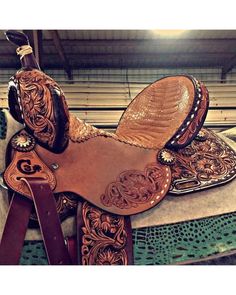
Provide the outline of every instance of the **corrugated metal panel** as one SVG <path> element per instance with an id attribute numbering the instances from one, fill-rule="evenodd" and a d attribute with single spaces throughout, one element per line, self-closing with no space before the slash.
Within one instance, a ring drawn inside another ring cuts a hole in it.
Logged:
<path id="1" fill-rule="evenodd" d="M 170 75 L 181 74 L 187 74 L 192 75 L 202 81 L 211 82 L 220 82 L 221 69 L 217 68 L 213 69 L 187 68 L 169 69 L 161 68 L 159 69 L 95 69 L 88 69 L 74 70 L 73 73 L 74 82 L 81 81 L 89 81 L 126 82 L 141 82 L 150 83 L 164 76 Z M 46 70 L 46 73 L 51 76 L 58 81 L 67 81 L 68 83 L 68 78 L 66 74 L 63 70 Z M 10 76 L 14 74 L 16 70 L 14 69 L 0 69 L 0 83 L 8 81 Z M 227 83 L 236 81 L 236 69 L 228 76 Z"/>
<path id="2" fill-rule="evenodd" d="M 63 90 L 64 91 L 70 107 L 75 108 L 121 108 L 125 108 L 130 101 L 144 88 L 149 84 L 115 83 L 106 83 L 86 82 L 82 82 L 71 85 L 60 83 Z M 206 84 L 210 94 L 210 108 L 236 108 L 236 84 Z M 0 85 L 0 97 L 3 101 L 7 99 L 7 85 L 2 84 L 4 85 Z"/>
<path id="3" fill-rule="evenodd" d="M 71 111 L 78 117 L 86 122 L 97 126 L 104 125 L 108 126 L 117 124 L 123 112 L 124 111 L 111 111 L 111 109 L 108 113 L 108 111 Z M 205 126 L 235 126 L 236 124 L 236 110 L 209 110 L 207 116 L 205 124 Z"/>

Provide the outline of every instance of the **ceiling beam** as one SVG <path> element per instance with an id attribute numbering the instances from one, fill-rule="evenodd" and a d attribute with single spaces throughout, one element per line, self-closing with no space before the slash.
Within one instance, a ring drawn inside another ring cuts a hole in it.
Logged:
<path id="1" fill-rule="evenodd" d="M 224 62 L 226 58 L 231 56 L 230 54 L 210 53 L 197 53 L 199 52 L 193 53 L 178 52 L 170 53 L 157 53 L 153 52 L 147 53 L 138 53 L 132 52 L 134 53 L 113 53 L 115 54 L 109 53 L 83 53 L 77 54 L 75 53 L 67 55 L 70 57 L 70 61 L 75 60 L 75 59 L 80 61 L 84 60 L 93 59 L 96 64 L 96 60 L 103 59 L 115 60 L 122 59 L 120 60 L 133 59 L 153 59 L 168 58 L 170 61 L 174 59 L 178 58 L 178 60 L 183 59 L 185 60 L 186 58 L 191 59 L 191 58 L 195 59 L 199 58 L 205 60 L 208 58 L 212 59 L 217 58 L 220 65 L 222 67 L 224 66 Z M 53 59 L 57 61 L 58 53 L 50 53 L 45 56 L 44 59 L 45 62 L 49 60 Z M 11 60 L 14 59 L 13 55 L 8 53 L 2 53 L 0 57 Z M 199 60 L 199 64 L 201 64 L 201 60 Z"/>
<path id="2" fill-rule="evenodd" d="M 132 68 L 136 69 L 147 68 L 153 69 L 162 68 L 169 68 L 167 69 L 176 68 L 200 68 L 198 67 L 205 68 L 219 68 L 219 65 L 215 64 L 203 64 L 199 66 L 199 65 L 195 63 L 193 64 L 183 63 L 169 64 L 171 63 L 160 64 L 144 63 L 140 63 L 137 67 L 137 64 L 126 64 L 128 65 L 114 63 L 116 64 L 110 64 L 102 62 L 97 64 L 91 63 L 78 62 L 77 64 L 73 65 L 73 69 L 94 69 L 98 68 L 111 69 L 123 69 Z M 57 63 L 49 63 L 45 62 L 44 69 L 45 71 L 49 69 L 55 69 L 59 70 L 63 68 L 62 67 L 61 64 Z M 8 64 L 0 63 L 0 68 L 3 69 L 19 69 L 20 65 L 17 63 Z"/>
<path id="3" fill-rule="evenodd" d="M 230 53 L 206 52 L 185 52 L 181 51 L 169 52 L 157 52 L 153 51 L 151 52 L 146 52 L 142 53 L 138 52 L 113 53 L 107 53 L 103 52 L 97 53 L 90 52 L 82 53 L 68 53 L 67 55 L 72 58 L 101 58 L 99 57 L 106 58 L 117 58 L 121 57 L 130 58 L 134 57 L 141 58 L 149 58 L 147 57 L 157 58 L 161 56 L 164 57 L 172 56 L 183 57 L 197 57 L 201 58 L 206 56 L 214 58 L 215 57 L 221 57 L 224 61 L 226 57 L 231 58 L 229 57 L 233 55 Z M 58 53 L 49 53 L 45 55 L 45 60 L 52 58 L 56 58 L 58 55 Z M 1 53 L 1 57 L 8 58 L 13 58 L 12 54 L 6 53 Z"/>
<path id="4" fill-rule="evenodd" d="M 166 47 L 172 46 L 176 48 L 192 47 L 205 50 L 207 48 L 214 49 L 213 46 L 218 49 L 223 51 L 226 47 L 229 50 L 233 50 L 232 46 L 236 46 L 236 39 L 231 39 L 227 40 L 221 39 L 147 39 L 139 40 L 135 39 L 131 40 L 119 39 L 121 40 L 115 39 L 109 40 L 99 39 L 95 40 L 91 39 L 91 40 L 76 39 L 72 40 L 73 39 L 69 39 L 63 40 L 62 38 L 61 42 L 63 45 L 81 47 L 85 46 L 98 47 L 110 46 L 113 47 L 134 47 L 136 48 L 140 46 L 147 48 L 153 47 L 160 48 L 160 46 L 168 46 Z M 51 40 L 47 40 L 49 44 Z"/>
<path id="5" fill-rule="evenodd" d="M 188 56 L 184 54 L 167 54 L 163 55 L 159 54 L 137 54 L 118 54 L 114 55 L 110 54 L 104 54 L 100 55 L 94 54 L 84 54 L 78 55 L 74 54 L 70 56 L 70 63 L 71 69 L 78 69 L 79 67 L 86 68 L 97 68 L 101 67 L 114 68 L 127 68 L 131 67 L 144 68 L 153 68 L 178 67 L 193 67 L 197 68 L 202 67 L 215 67 L 222 68 L 224 61 L 224 56 L 214 55 L 204 55 L 200 54 Z M 56 68 L 65 69 L 58 59 L 56 53 L 51 55 L 46 55 L 44 59 L 44 69 L 52 68 Z M 0 62 L 3 65 L 10 65 L 16 63 L 15 59 L 11 58 L 11 59 L 5 56 Z"/>
<path id="6" fill-rule="evenodd" d="M 64 69 L 67 74 L 69 80 L 73 80 L 72 71 L 68 60 L 63 47 L 57 30 L 53 30 L 49 32 L 51 32 L 51 35 L 53 39 L 54 44 L 58 54 L 59 54 Z"/>
<path id="7" fill-rule="evenodd" d="M 89 47 L 119 47 L 117 48 L 128 47 L 138 49 L 142 46 L 145 50 L 148 48 L 154 48 L 161 51 L 162 46 L 166 51 L 166 47 L 170 50 L 176 50 L 183 51 L 184 48 L 188 48 L 188 52 L 192 50 L 203 52 L 209 51 L 222 52 L 226 52 L 234 54 L 234 49 L 236 46 L 236 39 L 187 39 L 163 39 L 133 40 L 126 40 L 122 39 L 118 40 L 106 40 L 102 39 L 92 40 L 94 39 L 89 40 L 79 39 L 75 40 L 67 39 L 67 40 L 61 38 L 60 42 L 65 51 L 65 46 L 69 47 L 74 46 L 78 48 Z M 50 46 L 54 46 L 54 41 L 51 39 L 43 39 L 44 43 L 43 43 L 45 47 Z M 1 40 L 0 47 L 8 46 L 9 47 L 11 46 L 7 40 Z"/>

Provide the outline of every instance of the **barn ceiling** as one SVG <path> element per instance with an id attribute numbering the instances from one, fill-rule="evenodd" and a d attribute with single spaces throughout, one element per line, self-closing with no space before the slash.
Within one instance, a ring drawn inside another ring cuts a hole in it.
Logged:
<path id="1" fill-rule="evenodd" d="M 222 80 L 226 75 L 236 64 L 236 30 L 198 30 L 176 31 L 134 30 L 57 30 L 29 31 L 28 29 L 27 33 L 40 61 L 42 69 L 64 69 L 67 73 L 69 78 L 72 78 L 72 70 L 84 68 L 158 68 L 195 67 L 200 68 L 204 67 L 211 68 L 215 67 L 222 68 Z M 5 40 L 4 31 L 0 31 L 0 68 L 20 68 L 19 60 L 15 53 L 15 47 Z"/>

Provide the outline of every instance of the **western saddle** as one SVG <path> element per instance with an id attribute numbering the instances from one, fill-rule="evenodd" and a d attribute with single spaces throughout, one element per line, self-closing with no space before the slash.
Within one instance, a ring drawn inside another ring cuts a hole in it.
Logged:
<path id="1" fill-rule="evenodd" d="M 40 226 L 49 264 L 81 264 L 85 265 L 103 264 L 104 256 L 109 257 L 110 264 L 126 265 L 132 263 L 132 244 L 130 216 L 152 208 L 162 201 L 168 192 L 177 195 L 197 191 L 228 182 L 236 176 L 236 153 L 213 132 L 202 127 L 206 117 L 209 103 L 208 92 L 205 86 L 192 76 L 186 75 L 171 76 L 160 79 L 147 87 L 134 98 L 122 115 L 115 133 L 109 133 L 85 123 L 69 113 L 63 92 L 54 80 L 41 71 L 35 59 L 26 34 L 15 31 L 6 31 L 6 38 L 17 47 L 16 53 L 20 56 L 22 67 L 9 81 L 9 108 L 13 118 L 24 125 L 23 129 L 13 136 L 9 144 L 6 157 L 7 167 L 4 173 L 4 180 L 9 190 L 11 202 L 0 246 L 0 264 L 18 264 L 20 257 L 26 231 L 28 226 Z M 72 214 L 77 214 L 77 236 L 64 240 L 60 222 Z"/>

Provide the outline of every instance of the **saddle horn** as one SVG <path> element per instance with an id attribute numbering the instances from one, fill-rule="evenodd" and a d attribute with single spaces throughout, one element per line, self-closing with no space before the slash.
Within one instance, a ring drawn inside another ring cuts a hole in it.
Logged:
<path id="1" fill-rule="evenodd" d="M 17 46 L 17 54 L 21 56 L 20 57 L 21 64 L 23 68 L 31 68 L 40 69 L 40 68 L 37 62 L 33 53 L 33 51 L 30 45 L 28 37 L 23 33 L 18 31 L 10 30 L 9 30 L 5 32 L 5 35 L 8 41 L 13 44 Z"/>
<path id="2" fill-rule="evenodd" d="M 27 36 L 22 32 L 11 30 L 5 32 L 7 40 L 11 43 L 17 46 L 16 52 L 20 57 L 22 68 L 9 80 L 8 98 L 10 113 L 17 121 L 24 124 L 27 131 L 34 136 L 38 143 L 44 147 L 54 152 L 59 153 L 65 149 L 69 140 L 69 113 L 64 94 L 58 84 L 50 77 L 41 71 L 34 55 Z"/>
<path id="3" fill-rule="evenodd" d="M 8 41 L 18 46 L 29 45 L 29 40 L 27 36 L 23 33 L 18 31 L 13 30 L 9 30 L 5 32 L 5 35 Z"/>

